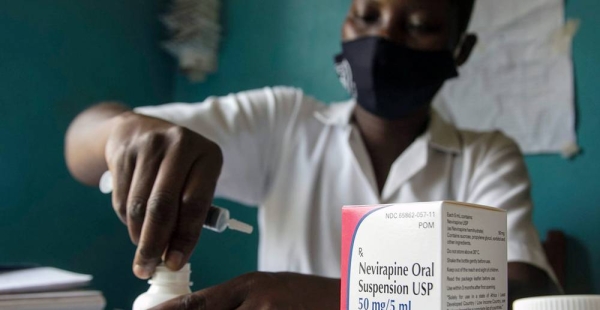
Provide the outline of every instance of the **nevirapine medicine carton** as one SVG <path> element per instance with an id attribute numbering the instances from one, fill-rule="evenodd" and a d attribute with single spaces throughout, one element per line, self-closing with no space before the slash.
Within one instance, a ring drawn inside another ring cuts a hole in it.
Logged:
<path id="1" fill-rule="evenodd" d="M 369 206 L 345 206 L 342 211 L 341 309 L 362 310 L 433 310 L 437 309 L 460 310 L 486 310 L 507 309 L 507 248 L 506 243 L 507 215 L 504 210 L 484 206 L 453 202 L 452 201 Z"/>

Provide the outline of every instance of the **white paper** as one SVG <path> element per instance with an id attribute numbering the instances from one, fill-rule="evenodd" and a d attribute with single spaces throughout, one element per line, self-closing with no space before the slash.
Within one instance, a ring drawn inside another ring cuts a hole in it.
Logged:
<path id="1" fill-rule="evenodd" d="M 100 291 L 67 291 L 65 292 L 33 293 L 27 294 L 18 294 L 0 295 L 0 309 L 7 310 L 83 310 L 99 310 L 104 309 L 106 302 Z"/>
<path id="2" fill-rule="evenodd" d="M 49 267 L 41 267 L 0 273 L 0 294 L 40 291 L 46 291 L 71 288 L 87 285 L 92 279 L 91 275 L 80 274 Z"/>
<path id="3" fill-rule="evenodd" d="M 447 82 L 434 103 L 442 116 L 461 128 L 480 131 L 501 130 L 516 141 L 524 153 L 534 154 L 539 153 L 572 153 L 577 151 L 575 124 L 573 68 L 571 57 L 571 41 L 574 30 L 565 26 L 563 0 L 478 0 L 469 30 L 478 35 L 478 44 L 467 64 L 459 69 L 460 78 Z"/>

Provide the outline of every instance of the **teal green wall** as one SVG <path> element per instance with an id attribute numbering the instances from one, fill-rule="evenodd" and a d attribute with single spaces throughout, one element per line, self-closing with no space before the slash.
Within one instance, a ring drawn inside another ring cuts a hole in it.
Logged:
<path id="1" fill-rule="evenodd" d="M 332 68 L 332 55 L 339 50 L 340 27 L 350 0 L 314 0 L 292 1 L 269 0 L 257 1 L 225 1 L 224 14 L 225 37 L 222 48 L 219 72 L 206 83 L 198 85 L 189 84 L 183 77 L 178 76 L 175 95 L 177 101 L 199 101 L 210 95 L 217 95 L 269 85 L 289 85 L 296 86 L 324 101 L 345 99 L 346 95 L 340 86 Z M 579 137 L 583 153 L 575 159 L 568 161 L 556 156 L 528 156 L 527 161 L 533 182 L 533 194 L 536 205 L 535 221 L 542 236 L 552 228 L 563 229 L 569 236 L 569 276 L 567 286 L 571 293 L 600 293 L 600 203 L 600 141 L 600 112 L 598 82 L 600 78 L 600 23 L 597 19 L 600 3 L 596 0 L 569 0 L 567 4 L 567 16 L 582 19 L 582 28 L 575 39 L 574 54 L 577 82 Z M 255 265 L 256 243 L 248 243 L 234 253 L 230 248 L 216 250 L 209 254 L 195 254 L 194 265 L 218 266 L 221 257 L 243 255 L 249 260 L 232 268 L 236 271 L 251 270 Z M 228 278 L 234 271 L 219 268 L 203 271 L 199 281 L 201 285 L 217 283 Z M 201 239 L 200 247 L 219 248 L 221 244 L 231 242 L 224 237 L 211 235 Z M 249 211 L 242 208 L 234 208 L 234 212 L 244 212 L 245 217 Z M 245 237 L 230 239 L 237 243 Z M 254 213 L 250 212 L 249 220 L 255 219 Z"/>
<path id="2" fill-rule="evenodd" d="M 63 137 L 68 124 L 77 113 L 95 101 L 111 98 L 123 100 L 133 105 L 161 103 L 172 100 L 174 67 L 169 57 L 160 50 L 158 41 L 162 31 L 156 17 L 164 1 L 128 0 L 25 0 L 2 0 L 0 4 L 0 264 L 10 262 L 33 262 L 93 274 L 95 286 L 103 291 L 109 299 L 111 308 L 130 309 L 133 298 L 146 288 L 146 284 L 134 278 L 130 270 L 133 248 L 128 239 L 126 230 L 113 214 L 109 198 L 99 195 L 97 190 L 85 187 L 75 182 L 68 174 L 63 159 Z"/>
<path id="3" fill-rule="evenodd" d="M 600 2 L 596 0 L 568 0 L 567 5 L 567 17 L 581 19 L 581 28 L 575 37 L 573 54 L 575 62 L 578 129 L 578 140 L 583 151 L 581 155 L 572 160 L 564 160 L 556 156 L 537 156 L 526 158 L 533 184 L 533 195 L 537 208 L 534 221 L 542 232 L 554 228 L 562 229 L 570 236 L 568 246 L 569 255 L 567 287 L 571 293 L 583 293 L 591 291 L 600 294 L 600 179 L 600 90 L 599 86 L 600 72 L 600 23 L 597 16 L 600 11 Z"/>

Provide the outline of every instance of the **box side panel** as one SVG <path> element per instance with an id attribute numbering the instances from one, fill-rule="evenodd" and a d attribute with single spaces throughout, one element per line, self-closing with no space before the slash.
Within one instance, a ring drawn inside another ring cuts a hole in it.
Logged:
<path id="1" fill-rule="evenodd" d="M 459 309 L 484 309 L 503 310 L 507 309 L 507 280 L 506 213 L 481 208 L 477 208 L 449 203 L 445 203 L 443 207 L 444 221 L 444 275 L 444 309 L 450 310 Z"/>
<path id="2" fill-rule="evenodd" d="M 450 204 L 463 207 L 478 208 L 485 209 L 496 212 L 506 212 L 506 210 L 502 209 L 492 206 L 490 206 L 475 204 L 463 202 L 453 201 L 442 201 L 442 203 L 446 205 Z"/>

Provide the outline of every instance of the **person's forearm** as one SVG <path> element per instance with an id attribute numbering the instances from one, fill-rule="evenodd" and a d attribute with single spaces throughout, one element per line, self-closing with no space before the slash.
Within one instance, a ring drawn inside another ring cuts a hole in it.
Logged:
<path id="1" fill-rule="evenodd" d="M 341 282 L 340 278 L 328 278 L 316 276 L 300 276 L 288 283 L 288 286 L 302 295 L 302 299 L 309 299 L 314 298 L 316 302 L 310 309 L 329 309 L 336 310 L 340 308 L 340 288 Z M 294 273 L 282 273 L 283 275 L 287 274 L 293 277 Z"/>
<path id="2" fill-rule="evenodd" d="M 107 139 L 110 133 L 112 126 L 112 122 L 120 115 L 125 112 L 130 111 L 130 109 L 118 103 L 101 103 L 90 108 L 79 114 L 72 122 L 65 136 L 65 158 L 67 166 L 72 176 L 81 182 L 90 185 L 97 185 L 100 177 L 107 168 L 104 152 Z"/>
<path id="3" fill-rule="evenodd" d="M 512 303 L 517 299 L 529 297 L 560 294 L 560 290 L 548 275 L 541 269 L 525 263 L 508 263 L 508 295 L 509 305 L 508 310 L 512 309 Z"/>

